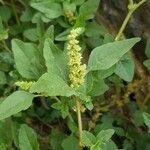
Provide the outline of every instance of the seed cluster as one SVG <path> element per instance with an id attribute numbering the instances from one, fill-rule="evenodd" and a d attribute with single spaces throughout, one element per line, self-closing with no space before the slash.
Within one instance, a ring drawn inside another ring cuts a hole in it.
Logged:
<path id="1" fill-rule="evenodd" d="M 84 79 L 86 72 L 86 64 L 82 65 L 81 62 L 82 57 L 80 51 L 81 51 L 81 47 L 79 45 L 79 41 L 76 39 L 79 34 L 80 34 L 81 30 L 81 28 L 75 28 L 77 29 L 72 29 L 68 37 L 68 42 L 67 47 L 69 59 L 69 63 L 68 63 L 70 71 L 69 76 L 70 81 L 71 83 L 71 87 L 76 88 L 83 84 L 84 83 Z"/>

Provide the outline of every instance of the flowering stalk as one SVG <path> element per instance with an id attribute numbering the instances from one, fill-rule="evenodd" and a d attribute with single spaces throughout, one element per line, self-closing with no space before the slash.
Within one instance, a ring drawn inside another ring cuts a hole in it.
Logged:
<path id="1" fill-rule="evenodd" d="M 28 81 L 30 82 L 26 81 L 19 81 L 15 82 L 15 85 L 19 87 L 23 90 L 24 90 L 28 91 L 35 82 L 36 81 Z"/>
<path id="2" fill-rule="evenodd" d="M 68 63 L 70 71 L 69 69 L 70 74 L 69 72 L 69 78 L 71 83 L 71 87 L 73 88 L 77 88 L 84 83 L 84 79 L 86 71 L 86 64 L 82 65 L 81 62 L 82 57 L 80 52 L 81 48 L 78 44 L 79 44 L 79 41 L 76 39 L 80 32 L 81 32 L 81 28 L 75 28 L 77 29 L 72 29 L 69 36 L 68 37 L 68 42 L 67 47 L 69 59 L 69 63 Z"/>
<path id="3" fill-rule="evenodd" d="M 79 34 L 80 34 L 81 30 L 81 28 L 75 28 L 77 29 L 72 29 L 68 37 L 68 42 L 67 46 L 69 61 L 68 66 L 69 64 L 69 72 L 70 86 L 75 89 L 82 85 L 84 83 L 84 79 L 86 72 L 86 64 L 82 65 L 81 61 L 82 57 L 80 51 L 81 51 L 81 47 L 79 45 L 79 41 L 76 39 Z M 83 146 L 82 133 L 82 126 L 81 111 L 81 107 L 82 105 L 80 101 L 77 97 L 75 97 L 76 105 L 77 116 L 78 120 L 79 136 L 79 142 L 80 148 L 81 150 Z"/>
<path id="4" fill-rule="evenodd" d="M 65 15 L 69 22 L 70 23 L 72 24 L 75 19 L 76 19 L 72 11 L 71 10 L 67 10 L 66 12 L 65 10 Z"/>

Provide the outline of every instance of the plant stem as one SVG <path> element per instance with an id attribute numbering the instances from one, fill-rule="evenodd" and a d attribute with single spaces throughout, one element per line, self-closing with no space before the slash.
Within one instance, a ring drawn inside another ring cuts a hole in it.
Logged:
<path id="1" fill-rule="evenodd" d="M 130 11 L 129 12 L 126 17 L 117 35 L 115 39 L 115 40 L 119 40 L 122 35 L 123 32 L 132 14 Z"/>
<path id="2" fill-rule="evenodd" d="M 123 33 L 125 28 L 126 28 L 127 24 L 129 21 L 131 17 L 135 10 L 137 10 L 142 4 L 146 2 L 146 0 L 141 0 L 139 3 L 135 4 L 137 3 L 132 3 L 134 2 L 130 0 L 129 3 L 128 8 L 129 10 L 127 15 L 118 33 L 115 39 L 115 40 L 119 40 L 121 37 Z"/>
<path id="3" fill-rule="evenodd" d="M 144 106 L 150 98 L 150 93 L 148 93 L 143 102 L 142 104 L 143 108 Z"/>
<path id="4" fill-rule="evenodd" d="M 81 104 L 79 100 L 78 100 L 76 96 L 76 106 L 77 116 L 78 122 L 79 136 L 79 144 L 80 150 L 82 150 L 83 144 L 82 131 L 82 124 L 81 111 Z"/>
<path id="5" fill-rule="evenodd" d="M 22 0 L 18 0 L 18 2 L 19 2 L 24 6 L 26 6 L 24 2 Z"/>
<path id="6" fill-rule="evenodd" d="M 18 16 L 16 11 L 16 7 L 14 1 L 15 0 L 11 0 L 11 4 L 14 14 L 17 24 L 20 25 L 19 17 Z"/>
<path id="7" fill-rule="evenodd" d="M 11 51 L 8 47 L 4 39 L 2 42 L 4 49 L 10 52 L 11 52 Z"/>

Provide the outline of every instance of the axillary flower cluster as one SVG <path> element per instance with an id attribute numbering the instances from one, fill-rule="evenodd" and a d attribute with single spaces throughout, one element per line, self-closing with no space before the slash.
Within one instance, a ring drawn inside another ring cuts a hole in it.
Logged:
<path id="1" fill-rule="evenodd" d="M 84 83 L 84 79 L 86 72 L 86 65 L 84 64 L 82 65 L 81 61 L 82 57 L 80 51 L 81 51 L 81 47 L 79 45 L 79 41 L 76 39 L 77 37 L 80 33 L 82 29 L 80 28 L 75 28 L 77 29 L 72 29 L 68 37 L 68 42 L 67 47 L 69 59 L 69 64 L 68 62 L 69 68 L 69 77 L 71 85 L 69 85 L 73 88 L 76 88 L 83 84 Z"/>
<path id="2" fill-rule="evenodd" d="M 74 23 L 73 22 L 76 18 L 71 10 L 67 10 L 65 13 L 66 18 L 68 18 L 68 20 L 70 23 Z"/>
<path id="3" fill-rule="evenodd" d="M 28 91 L 35 82 L 36 81 L 28 81 L 30 82 L 26 81 L 19 81 L 15 82 L 15 85 L 19 87 L 23 90 L 24 90 Z"/>

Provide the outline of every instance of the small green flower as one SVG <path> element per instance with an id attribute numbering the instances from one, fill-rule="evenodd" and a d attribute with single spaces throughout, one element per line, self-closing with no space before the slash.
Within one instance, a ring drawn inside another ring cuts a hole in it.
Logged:
<path id="1" fill-rule="evenodd" d="M 81 30 L 81 28 L 75 28 L 77 29 L 72 29 L 68 37 L 68 42 L 67 47 L 69 59 L 69 64 L 68 62 L 70 72 L 69 74 L 69 78 L 71 83 L 71 87 L 76 88 L 83 84 L 84 83 L 84 79 L 86 72 L 86 64 L 82 65 L 81 62 L 82 57 L 80 51 L 81 51 L 81 47 L 79 45 L 79 41 L 76 39 L 79 34 L 80 34 Z"/>
<path id="2" fill-rule="evenodd" d="M 21 89 L 26 90 L 26 91 L 30 89 L 31 87 L 31 86 L 36 82 L 32 81 L 27 82 L 29 81 L 18 81 L 14 83 L 16 84 L 15 85 L 21 88 Z"/>
<path id="3" fill-rule="evenodd" d="M 72 24 L 73 22 L 76 18 L 74 15 L 74 14 L 71 10 L 67 10 L 66 12 L 65 10 L 65 15 L 69 22 Z"/>

